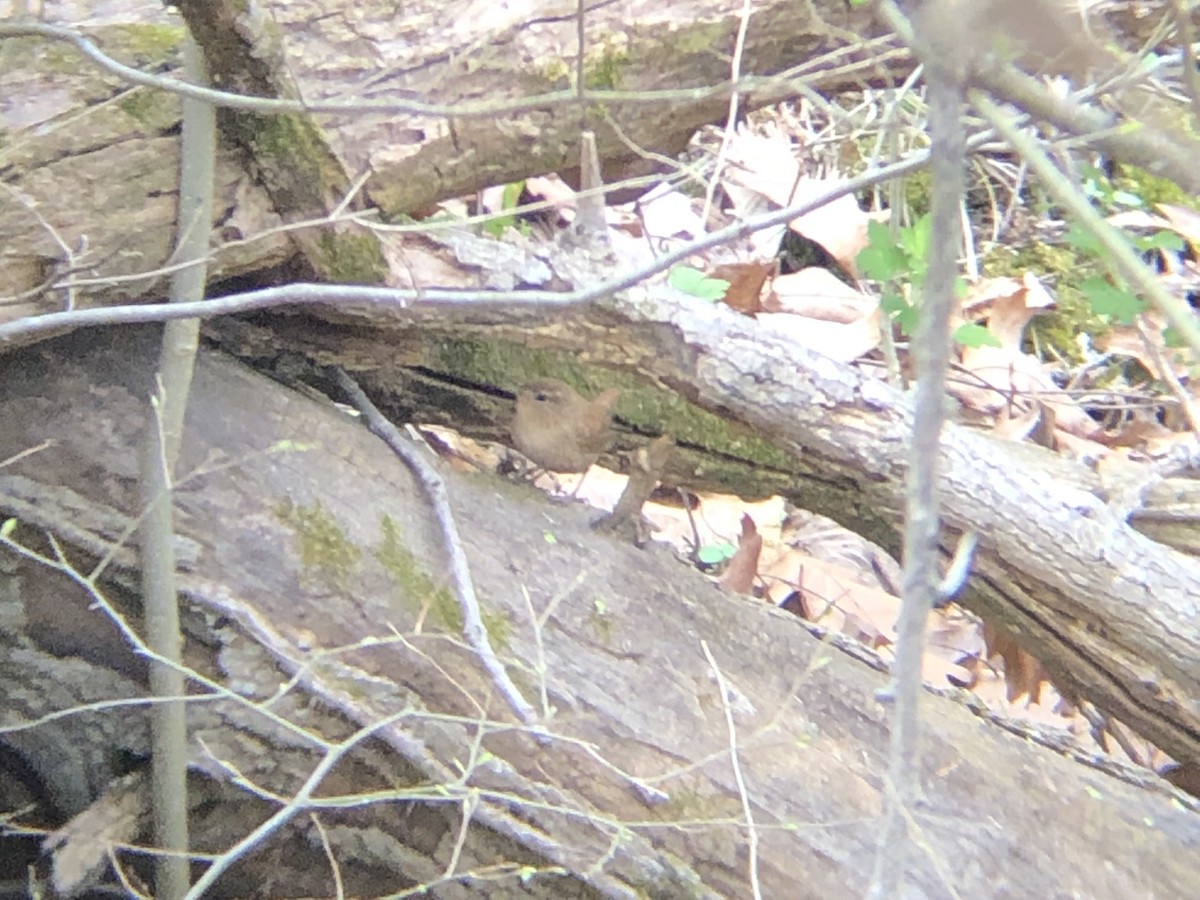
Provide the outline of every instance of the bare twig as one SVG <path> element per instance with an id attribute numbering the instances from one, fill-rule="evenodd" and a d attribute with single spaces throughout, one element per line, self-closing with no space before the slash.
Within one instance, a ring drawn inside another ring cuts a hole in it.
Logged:
<path id="1" fill-rule="evenodd" d="M 76 46 L 84 56 L 128 83 L 155 87 L 186 97 L 206 101 L 218 107 L 244 110 L 264 114 L 300 113 L 341 113 L 407 114 L 456 119 L 482 118 L 579 104 L 581 98 L 588 103 L 659 104 L 693 102 L 726 96 L 733 91 L 741 93 L 779 89 L 801 72 L 786 72 L 776 76 L 744 78 L 733 86 L 727 80 L 717 85 L 692 88 L 644 91 L 590 90 L 563 90 L 521 98 L 449 105 L 431 104 L 414 101 L 355 99 L 351 100 L 302 101 L 257 97 L 200 87 L 169 77 L 149 74 L 121 63 L 106 54 L 80 32 L 72 28 L 29 21 L 13 22 L 0 22 L 0 37 L 39 36 L 68 42 Z M 874 59 L 865 63 L 860 60 L 849 65 L 851 71 L 875 65 Z M 860 53 L 861 47 L 850 47 L 846 53 Z"/>
<path id="2" fill-rule="evenodd" d="M 215 860 L 186 895 L 186 900 L 199 900 L 224 872 L 239 859 L 262 847 L 267 838 L 278 831 L 300 812 L 309 808 L 314 792 L 348 752 L 384 728 L 397 722 L 411 714 L 411 710 L 403 710 L 359 729 L 345 740 L 330 747 L 300 788 L 290 797 L 285 805 L 259 826 L 248 833 L 232 847 Z"/>
<path id="3" fill-rule="evenodd" d="M 523 697 L 496 656 L 481 618 L 478 603 L 466 558 L 450 506 L 445 483 L 412 442 L 406 439 L 393 424 L 383 416 L 353 379 L 339 367 L 332 370 L 337 384 L 363 416 L 370 431 L 386 443 L 414 474 L 429 498 L 445 544 L 452 587 L 463 616 L 463 634 L 508 705 L 524 725 L 537 722 L 536 712 Z"/>
<path id="4" fill-rule="evenodd" d="M 1171 0 L 1171 9 L 1175 26 L 1182 51 L 1182 61 L 1183 83 L 1192 108 L 1193 128 L 1200 123 L 1200 73 L 1197 69 L 1195 55 L 1192 47 L 1194 33 L 1191 20 L 1191 5 L 1181 0 Z"/>
<path id="5" fill-rule="evenodd" d="M 1192 349 L 1200 353 L 1200 325 L 1188 304 L 1173 296 L 1146 266 L 1124 235 L 1106 221 L 1076 187 L 1058 169 L 1032 137 L 1022 131 L 1006 113 L 980 91 L 971 89 L 967 97 L 976 108 L 1028 163 L 1049 195 L 1060 204 L 1085 228 L 1095 236 L 1103 251 L 1099 258 L 1110 270 L 1133 286 L 1159 308 Z"/>
<path id="6" fill-rule="evenodd" d="M 919 708 L 927 615 L 938 598 L 938 538 L 940 528 L 939 453 L 950 352 L 950 323 L 956 307 L 955 291 L 961 230 L 959 214 L 965 182 L 966 136 L 962 117 L 963 99 L 970 49 L 955 28 L 953 11 L 941 0 L 926 0 L 917 9 L 913 43 L 927 70 L 931 152 L 931 236 L 928 266 L 913 349 L 917 379 L 907 477 L 903 592 L 890 694 L 894 699 L 886 811 L 878 843 L 870 897 L 901 897 L 907 869 L 908 847 L 912 837 L 906 818 L 920 797 Z M 887 1 L 884 14 L 899 28 L 906 22 L 898 9 Z"/>
<path id="7" fill-rule="evenodd" d="M 722 132 L 722 139 L 717 153 L 713 172 L 707 183 L 704 204 L 701 215 L 701 221 L 707 227 L 711 211 L 715 191 L 720 179 L 729 144 L 736 129 L 740 97 L 736 89 L 740 76 L 746 35 L 752 11 L 752 0 L 743 0 L 733 56 L 730 67 L 730 84 L 735 86 L 731 93 L 725 126 Z"/>
<path id="8" fill-rule="evenodd" d="M 319 818 L 315 813 L 310 813 L 310 820 L 320 839 L 321 844 L 330 865 L 331 873 L 335 886 L 335 900 L 341 900 L 345 897 L 344 885 L 339 865 L 331 847 L 328 835 Z"/>
<path id="9" fill-rule="evenodd" d="M 1189 193 L 1200 192 L 1200 169 L 1195 164 L 1200 144 L 1180 133 L 1171 133 L 1140 123 L 1135 127 L 1109 112 L 1056 95 L 1038 80 L 1007 64 L 994 63 L 974 73 L 973 84 L 1070 134 L 1087 136 L 1088 143 L 1097 148 L 1108 158 L 1138 166 L 1158 176 L 1168 178 Z"/>
<path id="10" fill-rule="evenodd" d="M 629 288 L 685 260 L 690 256 L 794 219 L 839 198 L 891 178 L 899 177 L 924 167 L 929 155 L 922 151 L 896 163 L 864 173 L 839 184 L 819 196 L 777 211 L 745 220 L 684 245 L 631 272 L 583 289 L 568 292 L 530 291 L 462 290 L 431 288 L 412 290 L 362 286 L 300 283 L 257 290 L 189 304 L 117 306 L 27 317 L 0 325 L 0 344 L 67 328 L 158 322 L 191 317 L 206 319 L 229 314 L 296 304 L 369 304 L 391 309 L 403 308 L 420 299 L 426 305 L 477 304 L 495 302 L 509 308 L 517 304 L 542 305 L 554 309 L 586 304 Z M 978 136 L 978 144 L 988 136 Z"/>
<path id="11" fill-rule="evenodd" d="M 761 900 L 762 895 L 758 869 L 758 832 L 741 768 L 737 748 L 737 733 L 730 701 L 729 687 L 705 640 L 701 640 L 700 645 L 705 657 L 715 677 L 727 726 L 730 761 L 742 806 L 748 837 L 748 868 L 752 893 L 756 900 Z"/>

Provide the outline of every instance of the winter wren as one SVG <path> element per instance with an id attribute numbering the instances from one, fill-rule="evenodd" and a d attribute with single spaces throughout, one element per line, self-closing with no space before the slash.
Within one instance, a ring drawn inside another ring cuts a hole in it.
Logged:
<path id="1" fill-rule="evenodd" d="M 586 400 L 567 384 L 555 379 L 539 379 L 528 384 L 518 393 L 515 416 L 511 430 L 515 447 L 538 466 L 557 473 L 577 473 L 586 471 L 608 447 L 612 439 L 611 411 L 619 391 L 610 387 L 592 400 Z"/>

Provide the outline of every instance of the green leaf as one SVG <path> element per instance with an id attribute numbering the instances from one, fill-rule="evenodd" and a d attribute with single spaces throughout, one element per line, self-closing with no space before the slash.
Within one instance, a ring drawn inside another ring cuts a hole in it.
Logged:
<path id="1" fill-rule="evenodd" d="M 1067 242 L 1081 251 L 1094 256 L 1099 256 L 1102 249 L 1100 242 L 1092 232 L 1076 224 L 1072 224 L 1064 236 Z"/>
<path id="2" fill-rule="evenodd" d="M 674 288 L 688 294 L 705 300 L 716 301 L 723 298 L 729 286 L 729 282 L 721 279 L 714 279 L 706 276 L 698 270 L 684 266 L 678 266 L 671 269 L 668 275 L 668 283 Z"/>
<path id="3" fill-rule="evenodd" d="M 1132 208 L 1140 208 L 1144 206 L 1142 199 L 1138 196 L 1129 192 L 1121 190 L 1115 190 L 1110 198 L 1112 203 Z"/>
<path id="4" fill-rule="evenodd" d="M 932 233 L 932 222 L 930 214 L 926 213 L 919 218 L 911 227 L 901 229 L 899 236 L 899 243 L 908 255 L 910 262 L 915 268 L 919 266 L 923 272 Z"/>
<path id="5" fill-rule="evenodd" d="M 503 190 L 501 208 L 506 211 L 514 209 L 517 205 L 521 195 L 525 187 L 525 180 L 518 181 L 506 184 Z"/>
<path id="6" fill-rule="evenodd" d="M 706 565 L 717 565 L 732 557 L 736 551 L 736 547 L 728 542 L 705 545 L 700 548 L 697 555 L 700 562 Z"/>
<path id="7" fill-rule="evenodd" d="M 483 230 L 490 235 L 498 238 L 507 227 L 518 227 L 518 219 L 512 214 L 498 215 L 482 223 Z M 525 180 L 505 184 L 502 191 L 501 202 L 501 210 L 507 211 L 515 208 L 525 187 Z"/>
<path id="8" fill-rule="evenodd" d="M 884 282 L 901 277 L 907 273 L 909 268 L 908 261 L 903 251 L 896 245 L 884 247 L 869 246 L 860 251 L 856 259 L 858 268 L 866 278 L 879 282 Z"/>
<path id="9" fill-rule="evenodd" d="M 974 323 L 966 323 L 956 329 L 953 336 L 955 341 L 965 347 L 976 348 L 987 346 L 1002 348 L 1002 342 L 985 327 Z"/>
<path id="10" fill-rule="evenodd" d="M 1143 308 L 1141 301 L 1127 290 L 1114 286 L 1103 278 L 1095 277 L 1084 280 L 1079 286 L 1080 291 L 1089 301 L 1092 311 L 1098 315 L 1110 316 L 1120 324 L 1130 325 Z"/>
<path id="11" fill-rule="evenodd" d="M 505 229 L 515 224 L 515 218 L 511 215 L 498 215 L 483 222 L 482 227 L 483 231 L 492 237 L 499 238 Z"/>
<path id="12" fill-rule="evenodd" d="M 883 311 L 894 316 L 899 314 L 911 308 L 911 304 L 899 294 L 893 291 L 885 291 L 881 297 L 880 302 L 880 306 Z"/>
<path id="13" fill-rule="evenodd" d="M 908 259 L 902 248 L 893 241 L 889 229 L 885 224 L 873 220 L 868 222 L 868 244 L 859 253 L 856 258 L 856 264 L 866 278 L 879 282 L 885 282 L 906 274 L 909 268 Z"/>
<path id="14" fill-rule="evenodd" d="M 1161 230 L 1151 235 L 1135 237 L 1131 239 L 1135 247 L 1142 252 L 1154 250 L 1164 250 L 1178 252 L 1182 251 L 1185 245 L 1183 239 L 1175 232 Z"/>
<path id="15" fill-rule="evenodd" d="M 918 312 L 917 308 L 898 293 L 889 291 L 884 293 L 880 301 L 881 309 L 895 320 L 900 327 L 902 333 L 909 337 L 916 328 Z"/>

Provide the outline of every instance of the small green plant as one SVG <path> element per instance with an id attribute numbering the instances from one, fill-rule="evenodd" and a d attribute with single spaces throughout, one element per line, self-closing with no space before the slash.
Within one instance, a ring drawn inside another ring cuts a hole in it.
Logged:
<path id="1" fill-rule="evenodd" d="M 1144 308 L 1144 302 L 1133 293 L 1122 279 L 1114 273 L 1111 278 L 1096 276 L 1084 280 L 1078 286 L 1094 314 L 1107 317 L 1120 325 L 1130 325 Z M 1109 214 L 1123 210 L 1144 208 L 1146 204 L 1140 195 L 1118 188 L 1103 171 L 1094 166 L 1083 166 L 1081 170 L 1083 191 L 1101 211 Z M 1126 234 L 1133 248 L 1144 255 L 1162 251 L 1180 252 L 1185 247 L 1182 238 L 1174 232 L 1160 230 L 1152 234 L 1144 235 Z M 1082 253 L 1103 261 L 1105 251 L 1093 233 L 1073 223 L 1065 235 L 1066 241 Z M 1172 339 L 1178 339 L 1168 329 L 1163 336 L 1170 347 Z"/>
<path id="2" fill-rule="evenodd" d="M 723 298 L 731 283 L 725 280 L 707 277 L 700 271 L 690 267 L 682 266 L 676 266 L 669 271 L 668 282 L 671 287 L 698 298 L 715 302 Z"/>
<path id="3" fill-rule="evenodd" d="M 926 259 L 932 232 L 931 217 L 927 213 L 911 225 L 900 229 L 894 241 L 887 225 L 874 221 L 868 222 L 868 245 L 857 255 L 857 265 L 865 277 L 881 284 L 880 308 L 895 320 L 904 335 L 911 335 L 915 330 L 919 313 L 919 299 L 927 267 Z M 967 323 L 957 328 L 953 336 L 956 342 L 968 347 L 1001 346 L 997 338 L 984 327 L 973 323 Z M 965 283 L 959 278 L 955 292 L 960 296 L 965 295 Z"/>
<path id="4" fill-rule="evenodd" d="M 1130 325 L 1144 308 L 1144 302 L 1130 290 L 1123 280 L 1114 275 L 1112 279 L 1096 276 L 1083 280 L 1077 287 L 1088 301 L 1093 313 L 1109 317 L 1118 324 Z M 1159 251 L 1182 251 L 1184 244 L 1180 236 L 1172 232 L 1162 230 L 1150 235 L 1127 235 L 1134 249 L 1143 254 Z M 1085 254 L 1101 259 L 1104 251 L 1094 234 L 1077 225 L 1072 225 L 1065 236 L 1066 241 Z"/>
<path id="5" fill-rule="evenodd" d="M 525 187 L 525 181 L 522 180 L 504 185 L 501 201 L 501 212 L 483 223 L 482 227 L 485 233 L 497 238 L 509 227 L 514 227 L 522 234 L 528 236 L 529 230 L 529 224 L 519 219 L 511 211 L 518 206 L 520 198 Z"/>

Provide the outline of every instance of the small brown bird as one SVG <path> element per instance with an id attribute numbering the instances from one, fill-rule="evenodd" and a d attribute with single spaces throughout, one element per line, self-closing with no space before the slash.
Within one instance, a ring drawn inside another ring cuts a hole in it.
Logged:
<path id="1" fill-rule="evenodd" d="M 528 384 L 518 393 L 515 414 L 511 430 L 514 446 L 538 466 L 553 472 L 564 473 L 585 472 L 608 447 L 612 439 L 611 411 L 620 391 L 614 388 L 607 389 L 590 401 L 583 398 L 572 387 L 556 379 L 539 379 Z"/>

